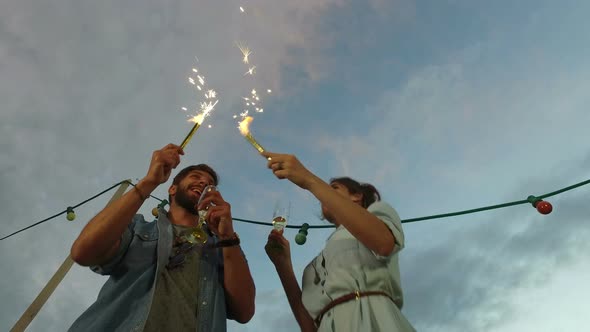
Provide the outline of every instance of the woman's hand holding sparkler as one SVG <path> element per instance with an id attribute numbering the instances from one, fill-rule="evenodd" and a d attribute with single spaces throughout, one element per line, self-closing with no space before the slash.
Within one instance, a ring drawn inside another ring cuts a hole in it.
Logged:
<path id="1" fill-rule="evenodd" d="M 261 154 L 268 159 L 267 167 L 271 169 L 276 177 L 280 179 L 287 179 L 293 183 L 306 190 L 310 190 L 311 186 L 316 182 L 321 180 L 304 166 L 294 155 L 274 153 L 265 151 L 261 153 Z"/>

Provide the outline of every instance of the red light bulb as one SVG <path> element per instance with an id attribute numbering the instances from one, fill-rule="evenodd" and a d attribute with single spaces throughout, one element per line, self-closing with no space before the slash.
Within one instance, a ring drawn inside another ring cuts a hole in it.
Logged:
<path id="1" fill-rule="evenodd" d="M 538 212 L 544 215 L 550 214 L 552 211 L 552 206 L 549 202 L 545 201 L 540 201 L 536 204 L 536 208 Z"/>

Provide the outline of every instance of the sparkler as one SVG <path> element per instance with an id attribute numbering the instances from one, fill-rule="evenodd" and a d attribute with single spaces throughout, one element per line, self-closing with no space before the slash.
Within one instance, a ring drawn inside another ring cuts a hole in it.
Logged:
<path id="1" fill-rule="evenodd" d="M 249 126 L 253 119 L 251 116 L 245 116 L 243 120 L 239 123 L 239 128 L 240 132 L 253 147 L 261 153 L 265 151 L 263 147 L 256 141 L 252 135 L 249 130 Z"/>
<path id="2" fill-rule="evenodd" d="M 243 97 L 244 109 L 239 115 L 242 120 L 239 123 L 238 127 L 241 133 L 246 139 L 257 151 L 261 153 L 265 151 L 263 147 L 255 140 L 249 130 L 249 124 L 253 121 L 253 117 L 249 115 L 250 111 L 250 108 L 257 113 L 262 113 L 263 111 L 261 98 L 259 96 L 256 89 L 252 89 L 249 96 Z M 244 75 L 245 76 L 249 75 L 254 76 L 256 68 L 256 65 L 251 65 L 249 57 L 253 52 L 244 44 L 237 42 L 236 44 L 242 55 L 242 62 L 247 65 L 247 70 Z M 270 94 L 271 90 L 267 88 L 267 93 Z M 233 117 L 234 119 L 238 118 L 237 113 Z M 244 12 L 243 8 L 240 6 L 240 10 Z"/>
<path id="3" fill-rule="evenodd" d="M 199 111 L 197 115 L 191 117 L 188 121 L 190 122 L 194 122 L 194 125 L 182 142 L 180 146 L 183 150 L 184 149 L 202 124 L 206 117 L 208 117 L 218 103 L 217 94 L 215 90 L 206 88 L 205 80 L 204 76 L 200 74 L 196 76 L 197 81 L 192 77 L 188 78 L 189 83 L 195 86 L 197 90 L 201 91 L 205 88 L 204 98 L 206 100 L 200 103 Z M 192 68 L 193 73 L 198 73 L 198 68 Z M 187 107 L 182 107 L 182 111 L 187 111 Z M 211 128 L 211 124 L 207 127 Z"/>
<path id="4" fill-rule="evenodd" d="M 201 113 L 195 116 L 188 121 L 196 123 L 191 130 L 187 135 L 180 146 L 183 150 L 184 149 L 193 136 L 200 127 L 204 120 L 214 108 L 218 102 L 218 99 L 213 102 L 205 102 L 201 103 Z M 211 126 L 208 127 L 211 128 Z"/>

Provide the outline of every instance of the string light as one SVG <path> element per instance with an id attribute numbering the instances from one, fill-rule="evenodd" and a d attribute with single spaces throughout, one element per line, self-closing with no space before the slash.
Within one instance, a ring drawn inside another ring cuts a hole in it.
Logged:
<path id="1" fill-rule="evenodd" d="M 157 206 L 152 209 L 152 214 L 154 217 L 158 217 L 159 213 L 158 210 L 164 208 L 169 202 L 165 199 L 164 198 Z"/>
<path id="2" fill-rule="evenodd" d="M 553 206 L 543 199 L 586 185 L 590 183 L 590 179 L 540 196 L 529 195 L 527 199 L 472 209 L 454 212 L 401 220 L 402 223 L 407 223 L 432 219 L 437 219 L 449 217 L 480 212 L 489 210 L 530 203 L 536 208 L 539 213 L 546 215 L 552 212 Z M 74 209 L 102 195 L 116 187 L 126 182 L 135 187 L 131 180 L 124 180 L 81 202 L 73 206 L 68 207 L 63 211 L 3 237 L 0 240 L 6 239 L 31 228 L 48 221 L 66 213 L 68 220 L 74 220 L 75 216 Z M 313 229 L 334 228 L 336 225 L 310 225 L 305 223 L 301 225 L 286 225 L 285 228 L 289 228 L 300 229 L 295 240 L 299 245 L 299 242 L 305 243 L 308 229 Z M 231 218 L 236 221 L 273 227 L 273 223 L 237 218 Z M 159 208 L 169 204 L 167 201 L 152 195 L 148 195 L 160 202 Z"/>

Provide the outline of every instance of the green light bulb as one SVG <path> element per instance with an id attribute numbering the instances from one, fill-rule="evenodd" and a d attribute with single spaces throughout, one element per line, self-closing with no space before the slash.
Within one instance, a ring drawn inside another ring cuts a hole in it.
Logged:
<path id="1" fill-rule="evenodd" d="M 305 224 L 302 224 L 301 228 L 298 233 L 295 237 L 295 241 L 298 245 L 302 245 L 306 242 L 306 238 L 308 233 L 309 225 L 308 223 L 303 223 Z"/>
<path id="2" fill-rule="evenodd" d="M 67 214 L 66 219 L 69 221 L 73 221 L 76 217 L 76 215 L 72 207 L 68 207 L 66 211 L 67 211 Z"/>

